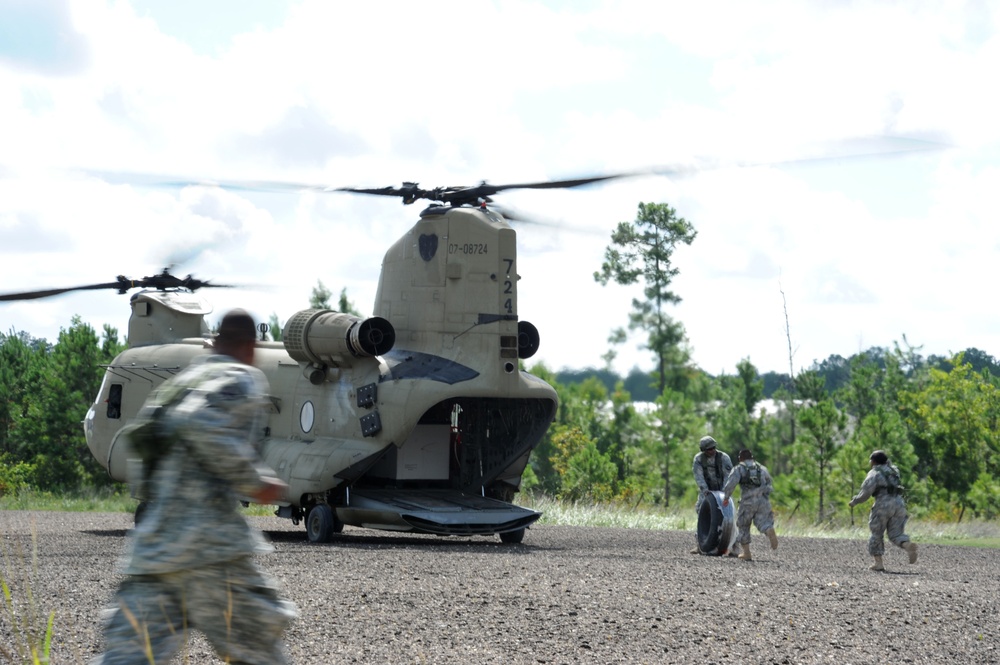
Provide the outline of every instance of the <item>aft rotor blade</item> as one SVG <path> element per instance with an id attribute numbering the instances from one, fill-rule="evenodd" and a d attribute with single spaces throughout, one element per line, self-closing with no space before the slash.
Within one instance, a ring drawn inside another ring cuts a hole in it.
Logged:
<path id="1" fill-rule="evenodd" d="M 573 188 L 610 180 L 631 177 L 637 174 L 633 173 L 621 173 L 615 174 L 574 179 L 528 183 L 521 183 L 492 186 L 484 183 L 477 187 L 469 188 L 474 189 L 494 190 L 494 193 L 510 189 L 546 189 Z"/>

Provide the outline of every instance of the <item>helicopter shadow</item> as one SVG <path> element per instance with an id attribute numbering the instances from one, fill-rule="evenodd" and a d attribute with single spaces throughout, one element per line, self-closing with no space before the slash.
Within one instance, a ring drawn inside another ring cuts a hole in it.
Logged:
<path id="1" fill-rule="evenodd" d="M 81 530 L 80 533 L 93 536 L 102 537 L 116 537 L 123 538 L 128 536 L 133 529 L 94 529 L 92 530 Z"/>
<path id="2" fill-rule="evenodd" d="M 398 536 L 338 534 L 329 543 L 309 543 L 306 534 L 284 530 L 282 531 L 264 531 L 265 535 L 271 543 L 304 544 L 310 547 L 367 550 L 422 550 L 448 552 L 469 552 L 485 554 L 516 555 L 529 555 L 533 553 L 563 548 L 545 547 L 533 544 L 509 544 L 464 538 L 448 537 L 448 539 L 418 535 Z"/>

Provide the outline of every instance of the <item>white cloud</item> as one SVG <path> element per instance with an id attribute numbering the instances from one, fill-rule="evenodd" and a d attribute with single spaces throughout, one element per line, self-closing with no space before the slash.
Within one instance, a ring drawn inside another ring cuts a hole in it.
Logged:
<path id="1" fill-rule="evenodd" d="M 78 52 L 87 54 L 71 77 L 0 59 L 0 201 L 0 292 L 108 281 L 120 273 L 143 277 L 175 259 L 198 277 L 255 286 L 207 294 L 219 309 L 250 303 L 255 315 L 287 317 L 305 305 L 317 278 L 370 311 L 383 252 L 415 221 L 418 210 L 392 200 L 335 194 L 266 194 L 182 186 L 146 187 L 137 178 L 97 179 L 96 170 L 160 174 L 188 181 L 242 179 L 376 187 L 414 180 L 426 186 L 530 181 L 671 165 L 716 166 L 690 175 L 639 177 L 577 191 L 510 192 L 497 200 L 562 227 L 519 225 L 521 314 L 541 330 L 540 358 L 554 367 L 599 365 L 610 329 L 625 325 L 633 290 L 593 281 L 615 223 L 632 219 L 639 201 L 669 202 L 699 230 L 694 244 L 678 249 L 676 291 L 685 300 L 672 312 L 687 328 L 697 362 L 711 372 L 730 371 L 748 355 L 762 370 L 787 368 L 786 310 L 799 366 L 871 345 L 889 346 L 904 335 L 933 354 L 974 346 L 1000 354 L 1000 339 L 979 295 L 1000 241 L 991 219 L 998 202 L 998 104 L 991 86 L 1000 47 L 997 13 L 972 5 L 733 3 L 726 6 L 626 3 L 453 2 L 426 6 L 402 2 L 349 4 L 305 1 L 275 12 L 248 13 L 239 30 L 210 12 L 190 17 L 218 30 L 184 34 L 183 6 L 167 21 L 163 7 L 93 2 L 68 5 Z M 51 337 L 73 312 L 123 328 L 128 306 L 114 294 L 78 294 L 47 301 L 0 305 L 0 325 Z M 880 160 L 844 156 L 914 145 L 862 138 L 887 134 L 944 137 L 958 147 Z M 636 341 L 620 353 L 619 371 L 653 363 Z M 826 155 L 834 161 L 736 168 L 736 162 L 763 163 Z"/>

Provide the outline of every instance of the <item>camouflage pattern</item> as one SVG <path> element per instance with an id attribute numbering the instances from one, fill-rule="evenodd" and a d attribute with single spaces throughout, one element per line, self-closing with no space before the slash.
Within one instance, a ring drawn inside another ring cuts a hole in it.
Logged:
<path id="1" fill-rule="evenodd" d="M 903 496 L 898 492 L 894 494 L 888 477 L 894 474 L 897 479 L 900 473 L 894 464 L 874 465 L 868 473 L 861 486 L 859 493 L 851 500 L 850 505 L 854 506 L 864 502 L 874 495 L 875 499 L 869 517 L 870 538 L 868 544 L 868 552 L 873 556 L 882 556 L 884 552 L 884 538 L 887 534 L 890 541 L 901 547 L 911 539 L 905 532 L 905 527 L 908 517 Z"/>
<path id="2" fill-rule="evenodd" d="M 228 662 L 280 663 L 280 634 L 295 613 L 293 605 L 279 599 L 274 588 L 253 565 L 251 555 L 273 549 L 238 511 L 238 498 L 253 496 L 266 485 L 261 478 L 276 475 L 261 460 L 257 446 L 263 435 L 266 379 L 260 371 L 226 356 L 214 355 L 202 359 L 166 383 L 149 398 L 152 403 L 172 403 L 164 417 L 173 445 L 158 463 L 148 483 L 151 500 L 143 517 L 132 533 L 123 572 L 131 576 L 122 585 L 112 605 L 107 631 L 107 652 L 97 663 L 137 662 L 128 655 L 141 652 L 148 634 L 151 645 L 156 635 L 157 662 L 167 662 L 183 641 L 183 629 L 201 629 Z M 253 652 L 243 646 L 253 645 Z"/>
<path id="3" fill-rule="evenodd" d="M 693 472 L 696 484 L 699 490 L 695 508 L 696 520 L 699 515 L 707 492 L 721 490 L 726 478 L 730 473 L 733 467 L 732 461 L 728 454 L 716 449 L 715 456 L 710 456 L 704 451 L 697 453 L 693 459 Z M 734 556 L 739 553 L 739 547 L 737 543 L 730 550 L 730 554 Z M 695 533 L 696 543 L 698 540 L 697 528 Z M 720 461 L 717 467 L 716 457 Z"/>
<path id="4" fill-rule="evenodd" d="M 774 515 L 769 499 L 773 486 L 772 478 L 766 468 L 750 458 L 738 464 L 729 475 L 723 489 L 725 499 L 729 499 L 738 484 L 742 488 L 736 520 L 738 531 L 737 542 L 748 545 L 751 541 L 750 528 L 751 524 L 755 525 L 759 532 L 763 533 L 774 526 Z"/>
<path id="5" fill-rule="evenodd" d="M 721 459 L 721 476 L 717 471 L 716 460 L 704 452 L 700 452 L 695 455 L 693 461 L 693 473 L 699 493 L 695 509 L 699 515 L 705 493 L 709 491 L 720 491 L 733 468 L 733 464 L 729 455 L 717 449 L 715 455 Z"/>
<path id="6" fill-rule="evenodd" d="M 137 663 L 169 663 L 175 654 L 183 648 L 190 630 L 196 629 L 203 633 L 221 659 L 228 663 L 267 664 L 279 665 L 287 662 L 281 638 L 286 626 L 295 615 L 294 605 L 280 599 L 275 585 L 259 572 L 249 556 L 167 574 L 131 576 L 123 582 L 116 596 L 105 631 L 107 652 L 92 663 L 99 665 L 129 665 Z"/>

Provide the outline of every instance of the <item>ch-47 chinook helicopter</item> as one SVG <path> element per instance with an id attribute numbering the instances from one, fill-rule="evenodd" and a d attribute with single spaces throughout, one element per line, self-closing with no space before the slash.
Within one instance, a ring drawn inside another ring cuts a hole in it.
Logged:
<path id="1" fill-rule="evenodd" d="M 289 486 L 275 514 L 304 524 L 309 541 L 326 543 L 345 526 L 445 535 L 498 535 L 503 543 L 519 543 L 541 513 L 511 504 L 530 456 L 556 414 L 558 399 L 553 387 L 520 369 L 518 360 L 533 356 L 540 342 L 536 328 L 519 318 L 516 233 L 502 214 L 488 206 L 491 195 L 506 189 L 575 187 L 609 179 L 605 176 L 578 180 L 422 190 L 414 182 L 395 188 L 338 190 L 402 198 L 407 205 L 423 198 L 431 202 L 414 226 L 385 253 L 372 318 L 316 309 L 300 310 L 286 321 L 281 342 L 258 342 L 254 361 L 270 381 L 270 407 L 262 444 L 262 457 Z M 83 423 L 88 447 L 114 480 L 127 482 L 132 452 L 126 431 L 150 392 L 212 346 L 206 317 L 213 309 L 195 291 L 216 285 L 189 277 L 180 280 L 165 271 L 155 277 L 0 296 L 0 300 L 38 298 L 74 290 L 142 288 L 131 296 L 127 348 L 107 366 L 103 384 Z"/>

